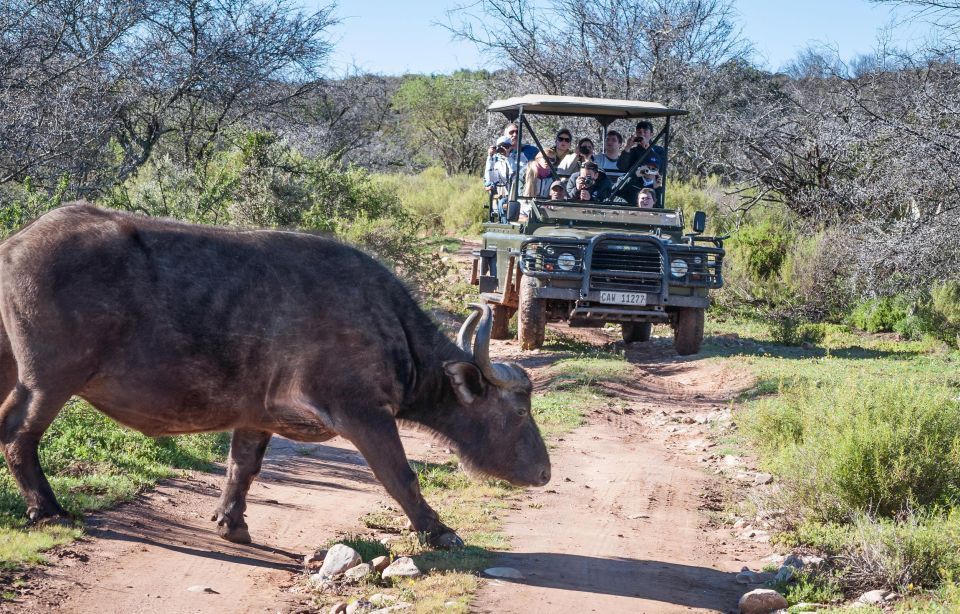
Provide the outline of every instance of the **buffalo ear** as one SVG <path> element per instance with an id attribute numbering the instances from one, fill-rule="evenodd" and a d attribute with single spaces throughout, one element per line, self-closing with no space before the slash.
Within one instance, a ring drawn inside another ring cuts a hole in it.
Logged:
<path id="1" fill-rule="evenodd" d="M 473 403 L 477 397 L 481 397 L 485 394 L 486 386 L 479 368 L 474 363 L 458 361 L 449 361 L 444 363 L 443 367 L 452 388 L 462 404 L 469 405 Z"/>

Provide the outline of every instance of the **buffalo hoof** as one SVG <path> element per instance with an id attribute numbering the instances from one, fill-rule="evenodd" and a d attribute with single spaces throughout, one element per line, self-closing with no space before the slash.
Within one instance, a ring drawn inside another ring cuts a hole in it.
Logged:
<path id="1" fill-rule="evenodd" d="M 246 526 L 241 526 L 232 528 L 225 525 L 218 526 L 218 535 L 222 538 L 233 543 L 242 544 L 249 544 L 253 542 Z"/>
<path id="2" fill-rule="evenodd" d="M 453 531 L 449 531 L 435 535 L 431 535 L 428 541 L 430 546 L 434 548 L 447 550 L 463 548 L 465 544 L 461 538 Z"/>
<path id="3" fill-rule="evenodd" d="M 36 526 L 61 526 L 68 527 L 74 525 L 74 520 L 65 511 L 61 510 L 49 512 L 43 512 L 36 508 L 30 508 L 27 513 L 30 524 Z"/>

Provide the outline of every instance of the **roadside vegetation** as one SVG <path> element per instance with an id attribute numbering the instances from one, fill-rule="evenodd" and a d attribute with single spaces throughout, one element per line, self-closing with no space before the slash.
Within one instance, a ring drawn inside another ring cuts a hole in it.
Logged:
<path id="1" fill-rule="evenodd" d="M 752 503 L 777 515 L 775 543 L 784 548 L 817 553 L 826 558 L 827 566 L 777 587 L 791 602 L 827 602 L 857 596 L 869 590 L 884 589 L 906 597 L 896 605 L 901 611 L 948 612 L 960 607 L 956 582 L 960 575 L 960 371 L 960 352 L 930 334 L 912 342 L 895 335 L 869 334 L 846 325 L 819 326 L 816 342 L 792 347 L 778 342 L 779 328 L 774 322 L 714 321 L 707 352 L 748 365 L 758 376 L 756 387 L 745 395 L 735 419 L 739 444 L 756 455 L 761 469 L 775 476 L 774 486 Z M 730 339 L 751 340 L 750 349 L 728 343 Z"/>

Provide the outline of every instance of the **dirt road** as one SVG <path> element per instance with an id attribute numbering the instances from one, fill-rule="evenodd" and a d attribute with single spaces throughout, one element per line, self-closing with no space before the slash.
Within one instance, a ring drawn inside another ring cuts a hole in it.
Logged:
<path id="1" fill-rule="evenodd" d="M 587 425 L 564 437 L 552 451 L 554 479 L 547 488 L 527 493 L 519 509 L 507 518 L 505 527 L 514 548 L 497 563 L 520 570 L 524 579 L 486 581 L 472 605 L 476 612 L 613 612 L 732 611 L 743 589 L 732 580 L 742 564 L 754 563 L 762 553 L 728 541 L 730 533 L 710 528 L 702 507 L 714 480 L 696 460 L 710 445 L 704 439 L 707 422 L 728 410 L 726 402 L 749 383 L 744 375 L 714 361 L 677 358 L 665 338 L 627 350 L 637 375 L 634 382 L 615 392 L 625 400 L 624 409 L 590 414 Z M 326 445 L 302 445 L 274 438 L 262 474 L 251 489 L 248 520 L 256 545 L 238 546 L 219 540 L 208 517 L 219 492 L 220 476 L 201 474 L 168 482 L 136 502 L 86 518 L 90 538 L 54 552 L 17 604 L 0 605 L 0 611 L 35 612 L 304 612 L 305 596 L 294 591 L 303 555 L 340 532 L 364 531 L 360 518 L 389 499 L 360 456 L 342 439 Z M 495 342 L 492 354 L 521 360 L 535 376 L 561 356 L 554 353 L 521 354 L 511 342 Z M 404 433 L 409 458 L 433 460 L 439 453 L 423 435 Z M 606 332 L 562 329 L 596 343 L 609 343 Z"/>

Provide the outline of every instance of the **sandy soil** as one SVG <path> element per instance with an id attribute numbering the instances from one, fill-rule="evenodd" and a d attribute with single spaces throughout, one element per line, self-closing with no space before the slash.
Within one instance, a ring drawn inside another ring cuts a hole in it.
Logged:
<path id="1" fill-rule="evenodd" d="M 546 488 L 528 491 L 505 521 L 514 548 L 497 563 L 522 571 L 523 580 L 486 580 L 472 607 L 477 612 L 617 612 L 733 611 L 743 588 L 734 582 L 734 574 L 744 563 L 756 566 L 767 547 L 730 539 L 730 532 L 710 526 L 708 511 L 715 503 L 718 478 L 707 470 L 706 421 L 728 412 L 727 401 L 750 383 L 746 376 L 719 362 L 676 357 L 668 339 L 656 339 L 626 350 L 638 377 L 614 390 L 623 401 L 623 407 L 591 413 L 587 425 L 559 441 L 552 451 L 554 479 Z M 391 501 L 351 445 L 339 439 L 325 445 L 303 445 L 274 437 L 261 475 L 251 490 L 248 520 L 255 545 L 237 546 L 218 539 L 209 516 L 218 495 L 221 475 L 197 474 L 170 481 L 132 503 L 87 518 L 89 538 L 50 553 L 51 565 L 38 569 L 15 603 L 0 604 L 2 612 L 292 612 L 309 611 L 296 587 L 302 556 L 340 532 L 364 532 L 360 517 Z M 492 355 L 522 362 L 538 380 L 562 352 L 521 353 L 515 342 L 495 342 Z M 422 434 L 403 434 L 409 457 L 432 460 L 446 458 Z M 559 327 L 597 345 L 613 342 L 610 332 Z"/>

